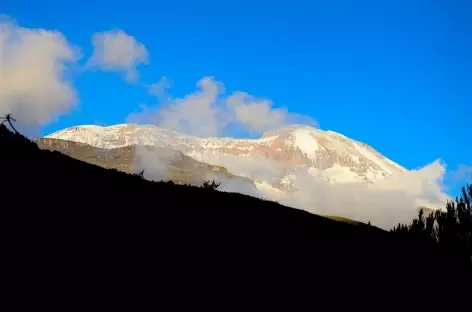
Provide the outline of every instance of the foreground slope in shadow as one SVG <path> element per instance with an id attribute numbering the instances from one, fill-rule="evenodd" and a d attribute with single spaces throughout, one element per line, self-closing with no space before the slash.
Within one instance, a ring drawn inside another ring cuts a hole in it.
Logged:
<path id="1" fill-rule="evenodd" d="M 82 279 L 91 274 L 106 276 L 108 281 L 134 277 L 158 278 L 175 282 L 183 277 L 209 280 L 213 277 L 229 280 L 242 275 L 281 277 L 284 271 L 290 276 L 309 279 L 313 275 L 318 282 L 324 277 L 335 280 L 335 276 L 355 281 L 354 276 L 370 276 L 388 282 L 406 269 L 427 269 L 429 264 L 441 260 L 433 249 L 404 240 L 373 226 L 340 222 L 274 203 L 235 193 L 223 193 L 215 190 L 163 182 L 151 182 L 134 175 L 85 163 L 60 153 L 39 149 L 37 145 L 19 134 L 14 134 L 1 125 L 0 130 L 0 146 L 2 189 L 1 207 L 5 225 L 8 260 L 22 268 L 22 274 L 50 274 L 61 270 L 70 279 Z"/>

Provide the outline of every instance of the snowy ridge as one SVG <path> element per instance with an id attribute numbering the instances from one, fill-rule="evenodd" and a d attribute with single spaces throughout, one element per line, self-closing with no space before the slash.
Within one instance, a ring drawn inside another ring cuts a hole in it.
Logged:
<path id="1" fill-rule="evenodd" d="M 231 156 L 240 159 L 252 159 L 263 158 L 283 166 L 287 168 L 277 182 L 255 181 L 261 185 L 269 184 L 279 189 L 290 190 L 296 177 L 295 167 L 307 167 L 310 175 L 322 177 L 331 183 L 362 182 L 374 183 L 397 172 L 406 172 L 406 169 L 383 156 L 368 145 L 348 138 L 341 134 L 331 131 L 325 131 L 302 125 L 294 125 L 265 133 L 260 139 L 240 139 L 225 137 L 202 138 L 181 134 L 175 131 L 150 125 L 119 124 L 107 127 L 89 125 L 72 127 L 50 134 L 45 138 L 53 138 L 83 143 L 102 148 L 115 148 L 133 145 L 146 145 L 171 148 L 180 151 L 186 155 L 201 161 L 219 165 L 218 159 L 224 156 Z M 242 174 L 239 172 L 231 172 L 235 174 Z"/>

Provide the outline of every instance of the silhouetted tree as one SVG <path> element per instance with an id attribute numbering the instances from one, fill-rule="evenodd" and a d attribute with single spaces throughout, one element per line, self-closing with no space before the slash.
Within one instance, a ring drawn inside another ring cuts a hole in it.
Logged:
<path id="1" fill-rule="evenodd" d="M 445 210 L 437 210 L 425 218 L 423 214 L 423 209 L 419 210 L 418 217 L 414 219 L 409 226 L 400 224 L 392 229 L 393 233 L 416 240 L 425 244 L 436 244 L 442 251 L 445 254 L 455 257 L 461 261 L 467 261 L 472 262 L 472 211 L 471 207 L 472 195 L 472 184 L 462 187 L 462 194 L 460 198 L 456 197 L 455 201 L 448 201 Z"/>
<path id="2" fill-rule="evenodd" d="M 9 114 L 5 115 L 5 117 L 0 117 L 0 119 L 3 119 L 1 123 L 2 125 L 6 122 L 8 122 L 8 123 L 12 129 L 13 129 L 16 134 L 20 134 L 19 133 L 13 125 L 11 121 L 12 121 L 16 122 L 16 118 L 15 120 L 11 115 L 12 114 Z"/>

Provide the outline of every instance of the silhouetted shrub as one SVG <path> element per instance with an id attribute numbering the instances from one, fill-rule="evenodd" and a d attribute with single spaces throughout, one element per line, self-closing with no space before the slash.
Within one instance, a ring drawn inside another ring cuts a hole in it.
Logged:
<path id="1" fill-rule="evenodd" d="M 139 177 L 143 179 L 144 179 L 144 170 L 145 169 L 141 170 L 138 174 Z"/>
<path id="2" fill-rule="evenodd" d="M 218 183 L 214 180 L 210 180 L 212 181 L 204 181 L 202 185 L 203 188 L 210 189 L 215 189 L 215 190 L 219 187 L 221 183 Z"/>

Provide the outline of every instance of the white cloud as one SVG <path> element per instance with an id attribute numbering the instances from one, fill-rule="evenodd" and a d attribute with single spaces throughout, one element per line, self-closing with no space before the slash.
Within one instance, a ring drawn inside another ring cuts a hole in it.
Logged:
<path id="1" fill-rule="evenodd" d="M 124 72 L 126 80 L 131 82 L 136 81 L 138 77 L 137 68 L 140 64 L 149 64 L 149 54 L 145 46 L 133 37 L 120 30 L 112 30 L 93 34 L 92 41 L 94 49 L 93 55 L 89 60 L 87 64 L 88 67 L 92 67 L 99 66 L 103 71 L 120 72 Z"/>
<path id="2" fill-rule="evenodd" d="M 217 105 L 218 97 L 224 90 L 223 85 L 215 81 L 212 78 L 208 77 L 199 81 L 197 84 L 200 90 L 188 95 L 183 98 L 174 100 L 166 107 L 161 108 L 156 116 L 156 120 L 159 125 L 163 127 L 198 136 L 216 136 L 224 125 L 223 113 Z"/>
<path id="3" fill-rule="evenodd" d="M 77 95 L 72 85 L 64 76 L 67 64 L 75 62 L 80 57 L 78 49 L 68 43 L 66 39 L 60 32 L 41 29 L 33 29 L 20 27 L 12 20 L 2 17 L 0 21 L 0 115 L 11 113 L 21 125 L 36 128 L 43 124 L 51 121 L 54 117 L 67 112 L 76 104 Z M 18 129 L 24 131 L 23 126 Z"/>
<path id="4" fill-rule="evenodd" d="M 413 218 L 417 216 L 417 208 L 423 205 L 443 208 L 448 197 L 442 193 L 441 183 L 445 170 L 444 166 L 441 162 L 436 161 L 420 169 L 402 173 L 398 173 L 376 184 L 367 184 L 355 182 L 331 184 L 319 175 L 313 174 L 312 169 L 304 167 L 296 167 L 276 162 L 262 156 L 248 159 L 230 155 L 210 155 L 193 156 L 201 161 L 225 167 L 232 173 L 246 177 L 258 182 L 263 196 L 286 205 L 322 215 L 341 216 L 364 222 L 368 222 L 385 229 L 390 229 L 399 223 L 409 224 Z M 269 185 L 276 182 L 288 172 L 295 172 L 293 182 L 296 187 L 296 191 L 292 193 L 285 193 Z"/>
<path id="5" fill-rule="evenodd" d="M 235 119 L 251 132 L 259 133 L 279 128 L 285 125 L 296 123 L 307 123 L 314 124 L 314 122 L 307 117 L 301 122 L 302 119 L 298 115 L 289 113 L 286 108 L 273 108 L 273 103 L 267 99 L 258 99 L 244 92 L 237 91 L 226 99 L 230 109 L 234 112 Z"/>
<path id="6" fill-rule="evenodd" d="M 197 136 L 220 136 L 228 126 L 238 124 L 251 133 L 260 133 L 294 123 L 301 123 L 315 125 L 315 121 L 306 116 L 290 113 L 284 108 L 275 108 L 270 100 L 256 98 L 244 92 L 238 91 L 226 96 L 223 83 L 216 80 L 212 77 L 204 77 L 197 82 L 198 90 L 181 98 L 175 98 L 167 97 L 165 102 L 156 108 L 143 107 L 141 112 L 130 116 L 128 120 L 138 123 L 152 123 L 162 127 L 169 128 L 184 133 Z M 156 89 L 162 98 L 162 91 L 170 87 L 167 80 L 162 81 L 149 90 L 155 95 Z"/>
<path id="7" fill-rule="evenodd" d="M 133 122 L 140 123 L 150 123 L 181 132 L 198 136 L 215 136 L 219 134 L 222 128 L 226 125 L 225 114 L 218 102 L 220 94 L 224 93 L 224 86 L 210 77 L 206 77 L 197 82 L 198 90 L 181 98 L 173 99 L 169 97 L 169 102 L 162 106 L 157 110 L 143 106 L 142 111 L 139 113 L 130 115 L 128 119 Z"/>

